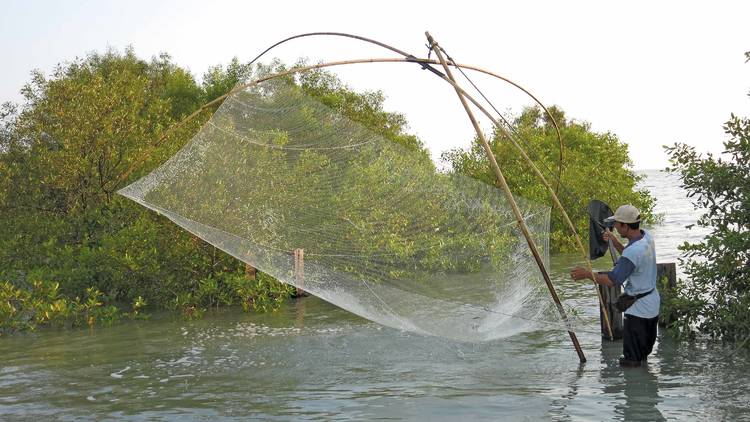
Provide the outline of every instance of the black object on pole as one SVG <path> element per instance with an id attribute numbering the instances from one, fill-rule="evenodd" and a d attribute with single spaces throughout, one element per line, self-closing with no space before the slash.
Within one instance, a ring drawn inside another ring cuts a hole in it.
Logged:
<path id="1" fill-rule="evenodd" d="M 608 252 L 609 248 L 608 242 L 604 240 L 602 236 L 606 230 L 612 227 L 603 221 L 607 218 L 613 216 L 611 208 L 604 202 L 594 199 L 589 202 L 588 207 L 588 211 L 590 219 L 589 232 L 590 259 L 596 259 L 603 256 Z"/>

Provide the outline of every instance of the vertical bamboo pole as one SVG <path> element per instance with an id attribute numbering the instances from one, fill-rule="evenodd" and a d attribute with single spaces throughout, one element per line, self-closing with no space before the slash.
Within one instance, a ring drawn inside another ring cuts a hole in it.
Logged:
<path id="1" fill-rule="evenodd" d="M 622 338 L 624 329 L 623 322 L 623 316 L 621 312 L 615 308 L 614 304 L 622 290 L 620 286 L 611 286 L 599 285 L 598 287 L 603 303 L 600 307 L 602 315 L 601 322 L 602 338 L 608 337 L 612 341 Z M 613 264 L 615 264 L 617 260 L 616 252 L 611 238 L 608 243 L 608 247 Z M 606 330 L 607 317 L 611 325 L 608 332 Z"/>
<path id="2" fill-rule="evenodd" d="M 544 265 L 543 261 L 531 236 L 499 166 L 484 135 L 467 103 L 461 90 L 456 86 L 456 92 L 473 126 L 490 162 L 496 177 L 510 203 L 518 225 L 522 232 L 525 238 L 560 314 L 564 321 L 568 323 L 568 317 L 562 305 Z M 428 32 L 425 32 L 429 44 L 434 52 L 435 52 L 449 79 L 455 84 L 455 80 L 443 56 L 437 43 Z M 579 358 L 580 362 L 586 362 L 585 356 L 574 332 L 569 330 L 568 332 Z"/>

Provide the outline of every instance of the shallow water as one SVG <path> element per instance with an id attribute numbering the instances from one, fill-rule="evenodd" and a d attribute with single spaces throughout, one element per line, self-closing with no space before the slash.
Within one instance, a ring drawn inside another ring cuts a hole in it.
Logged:
<path id="1" fill-rule="evenodd" d="M 481 344 L 461 343 L 384 328 L 312 297 L 289 302 L 277 313 L 256 315 L 229 308 L 189 323 L 163 314 L 150 321 L 130 322 L 108 328 L 72 331 L 49 330 L 0 339 L 0 420 L 210 420 L 225 419 L 292 420 L 307 419 L 336 420 L 390 419 L 437 420 L 712 420 L 750 420 L 750 354 L 719 344 L 679 343 L 663 332 L 646 367 L 624 370 L 617 365 L 622 342 L 601 341 L 598 331 L 596 300 L 590 285 L 567 281 L 567 270 L 578 257 L 560 256 L 552 258 L 552 273 L 569 306 L 582 310 L 580 318 L 591 323 L 592 329 L 577 333 L 589 362 L 580 366 L 567 334 L 558 330 L 539 331 Z M 675 261 L 677 244 L 699 236 L 674 227 L 695 221 L 695 213 L 679 195 L 674 186 L 659 182 L 650 187 L 661 201 L 658 209 L 666 211 L 665 225 L 654 229 L 660 261 Z M 661 178 L 649 175 L 648 183 Z"/>

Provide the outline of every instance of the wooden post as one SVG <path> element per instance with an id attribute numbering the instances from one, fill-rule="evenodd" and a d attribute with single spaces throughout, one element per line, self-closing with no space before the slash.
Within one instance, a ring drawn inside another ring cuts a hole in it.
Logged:
<path id="1" fill-rule="evenodd" d="M 245 273 L 248 279 L 249 280 L 253 281 L 257 280 L 257 269 L 253 266 L 245 262 Z M 245 254 L 245 258 L 249 261 L 256 261 L 254 253 L 253 253 L 252 249 L 247 251 Z"/>
<path id="2" fill-rule="evenodd" d="M 245 268 L 245 272 L 248 279 L 253 281 L 257 279 L 257 269 L 254 267 L 246 263 Z"/>
<path id="3" fill-rule="evenodd" d="M 446 73 L 447 77 L 452 83 L 461 102 L 474 128 L 480 142 L 486 154 L 497 179 L 510 204 L 516 219 L 518 226 L 526 240 L 530 250 L 537 264 L 550 293 L 564 322 L 568 324 L 568 317 L 556 292 L 542 260 L 538 250 L 530 234 L 506 181 L 490 147 L 464 96 L 463 91 L 456 85 L 455 80 L 442 54 L 439 46 L 427 31 L 425 34 L 431 49 L 434 51 Z M 571 329 L 568 332 L 581 363 L 586 362 L 586 359 L 575 333 Z"/>
<path id="4" fill-rule="evenodd" d="M 613 306 L 622 291 L 620 286 L 611 287 L 600 285 L 599 289 L 606 305 L 604 308 L 599 307 L 602 314 L 602 319 L 600 319 L 602 334 L 602 338 L 610 338 L 606 330 L 603 315 L 605 311 L 609 313 L 609 318 L 612 324 L 615 339 L 622 339 L 622 336 L 624 327 L 623 314 Z M 663 299 L 665 294 L 676 287 L 676 263 L 657 263 L 657 287 Z M 675 316 L 670 314 L 660 314 L 659 323 L 660 326 L 665 326 L 675 319 Z M 665 286 L 662 282 L 663 277 L 667 277 L 667 282 Z"/>
<path id="5" fill-rule="evenodd" d="M 657 286 L 663 301 L 665 296 L 671 293 L 676 287 L 676 263 L 657 263 Z M 660 326 L 666 326 L 671 322 L 675 320 L 676 316 L 672 314 L 660 314 L 659 323 Z M 665 276 L 667 280 L 666 286 L 662 284 L 662 280 Z"/>
<path id="6" fill-rule="evenodd" d="M 294 250 L 294 276 L 296 288 L 295 297 L 299 297 L 308 296 L 309 294 L 303 289 L 304 285 L 304 249 L 299 248 Z"/>
<path id="7" fill-rule="evenodd" d="M 621 286 L 612 286 L 598 285 L 605 306 L 603 309 L 600 305 L 600 319 L 602 339 L 615 340 L 622 340 L 624 327 L 623 314 L 615 308 L 614 304 L 622 292 Z M 613 331 L 612 336 L 610 336 L 605 321 L 605 313 L 606 313 L 612 326 Z"/>
<path id="8" fill-rule="evenodd" d="M 663 277 L 666 277 L 668 282 L 666 286 L 662 286 L 671 289 L 676 287 L 676 263 L 657 263 L 657 282 L 660 282 Z"/>

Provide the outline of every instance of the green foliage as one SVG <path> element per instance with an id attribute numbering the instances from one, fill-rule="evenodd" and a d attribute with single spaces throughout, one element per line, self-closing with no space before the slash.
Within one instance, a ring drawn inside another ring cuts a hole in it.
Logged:
<path id="1" fill-rule="evenodd" d="M 660 318 L 660 323 L 667 327 L 671 331 L 691 337 L 694 333 L 693 328 L 694 320 L 684 317 L 687 315 L 697 313 L 702 305 L 702 301 L 696 301 L 688 299 L 688 295 L 687 286 L 683 283 L 679 283 L 675 286 L 669 287 L 665 276 L 657 285 L 661 297 Z"/>
<path id="2" fill-rule="evenodd" d="M 253 70 L 251 66 L 241 63 L 235 56 L 226 67 L 219 65 L 210 67 L 203 77 L 203 83 L 202 88 L 203 92 L 202 99 L 205 104 L 229 92 L 240 82 L 248 82 L 253 74 Z"/>
<path id="3" fill-rule="evenodd" d="M 380 91 L 357 93 L 352 91 L 331 74 L 320 69 L 301 73 L 298 82 L 303 92 L 392 143 L 381 145 L 374 152 L 362 147 L 347 172 L 337 171 L 340 180 L 346 181 L 347 192 L 332 192 L 328 201 L 335 206 L 338 202 L 367 204 L 367 207 L 340 207 L 347 210 L 342 218 L 350 224 L 338 228 L 341 233 L 333 238 L 345 238 L 351 248 L 364 256 L 377 255 L 379 263 L 392 266 L 388 276 L 395 279 L 406 277 L 416 279 L 423 275 L 439 272 L 451 273 L 479 271 L 488 256 L 493 257 L 491 264 L 497 268 L 508 263 L 499 261 L 506 255 L 500 252 L 516 241 L 502 228 L 505 222 L 492 200 L 494 196 L 480 187 L 470 184 L 453 176 L 439 173 L 431 160 L 429 152 L 418 138 L 408 132 L 408 123 L 404 115 L 383 110 L 384 94 Z M 391 198 L 402 197 L 403 207 L 394 210 L 389 203 L 368 203 L 367 197 Z M 457 200 L 463 198 L 482 198 L 471 210 Z M 336 164 L 323 157 L 309 157 L 311 162 L 322 163 L 335 169 Z M 433 190 L 430 195 L 403 188 L 416 186 L 429 187 Z M 409 221 L 418 221 L 423 229 L 415 234 L 409 226 Z M 386 233 L 372 222 L 378 222 L 390 228 Z M 406 271 L 407 263 L 414 263 L 413 271 Z M 290 169 L 291 174 L 305 169 Z M 308 179 L 308 189 L 315 184 Z"/>
<path id="4" fill-rule="evenodd" d="M 345 85 L 334 75 L 323 70 L 319 69 L 300 73 L 299 78 L 299 84 L 305 93 L 311 96 L 330 108 L 341 112 L 341 114 L 362 125 L 377 134 L 401 146 L 414 153 L 420 154 L 421 158 L 429 162 L 429 152 L 416 136 L 407 132 L 408 122 L 403 114 L 385 111 L 383 107 L 385 99 L 384 94 L 380 91 L 369 91 L 362 93 L 355 92 Z M 299 67 L 305 64 L 300 62 Z"/>
<path id="5" fill-rule="evenodd" d="M 715 337 L 733 340 L 744 340 L 750 336 L 750 180 L 747 176 L 750 172 L 750 119 L 732 115 L 723 128 L 730 138 L 724 145 L 724 156 L 716 157 L 710 154 L 705 157 L 696 152 L 694 147 L 683 144 L 676 144 L 666 148 L 670 156 L 670 171 L 679 174 L 683 186 L 696 207 L 706 210 L 696 224 L 711 230 L 702 242 L 693 244 L 684 243 L 680 248 L 684 253 L 684 258 L 681 262 L 688 277 L 678 294 L 679 304 L 676 308 L 682 320 L 682 332 L 690 332 L 689 328 L 697 327 L 700 332 Z"/>
<path id="6" fill-rule="evenodd" d="M 59 283 L 38 279 L 33 279 L 26 288 L 19 288 L 6 281 L 0 282 L 0 335 L 9 334 L 20 331 L 33 330 L 40 326 L 67 327 L 109 325 L 118 320 L 122 315 L 117 307 L 113 305 L 105 305 L 102 292 L 93 287 L 85 289 L 85 294 L 82 299 L 78 297 L 71 299 L 62 294 Z M 141 308 L 145 304 L 141 301 L 133 304 L 134 314 L 124 314 L 131 318 L 142 318 Z"/>
<path id="7" fill-rule="evenodd" d="M 121 177 L 147 150 L 154 149 L 134 175 L 143 174 L 147 168 L 155 166 L 175 149 L 174 138 L 168 137 L 161 148 L 154 147 L 166 128 L 174 123 L 172 114 L 183 115 L 188 111 L 173 107 L 169 92 L 199 92 L 193 82 L 163 56 L 150 64 L 136 58 L 130 50 L 123 55 L 112 52 L 101 55 L 95 54 L 57 68 L 50 79 L 36 72 L 31 83 L 24 88 L 26 102 L 17 113 L 8 113 L 5 117 L 6 136 L 2 138 L 0 162 L 9 171 L 4 175 L 1 222 L 6 229 L 0 235 L 0 272 L 11 280 L 25 280 L 32 272 L 43 272 L 46 277 L 60 281 L 62 291 L 71 297 L 83 295 L 87 287 L 96 286 L 114 300 L 129 301 L 142 293 L 143 284 L 168 278 L 169 265 L 152 272 L 178 248 L 157 248 L 171 239 L 180 247 L 189 242 L 189 236 L 175 236 L 162 226 L 164 221 L 113 194 L 122 184 Z M 145 271 L 139 272 L 137 266 L 147 264 L 145 254 L 157 250 Z M 128 268 L 138 276 L 128 280 Z"/>
<path id="8" fill-rule="evenodd" d="M 293 287 L 280 282 L 274 278 L 264 273 L 258 272 L 256 279 L 251 279 L 243 272 L 226 272 L 217 277 L 211 277 L 200 280 L 196 289 L 179 293 L 174 297 L 167 307 L 177 312 L 187 319 L 200 318 L 209 308 L 230 305 L 240 305 L 246 312 L 253 311 L 265 312 L 277 310 L 284 300 L 292 295 L 294 291 Z"/>
<path id="9" fill-rule="evenodd" d="M 60 66 L 48 77 L 36 71 L 22 92 L 26 100 L 20 107 L 5 103 L 0 111 L 0 244 L 0 275 L 19 298 L 24 298 L 32 279 L 59 280 L 55 291 L 59 296 L 48 308 L 52 322 L 61 314 L 66 322 L 76 311 L 75 296 L 98 302 L 134 303 L 128 316 L 142 318 L 146 302 L 156 308 L 170 307 L 175 303 L 195 302 L 198 307 L 240 303 L 231 289 L 220 284 L 223 274 L 236 274 L 242 264 L 182 230 L 167 220 L 113 193 L 128 182 L 145 174 L 171 156 L 208 116 L 203 114 L 177 131 L 167 132 L 178 120 L 193 112 L 210 97 L 221 95 L 237 81 L 243 68 L 235 61 L 226 69 L 215 67 L 199 87 L 190 73 L 174 65 L 166 53 L 146 63 L 128 50 L 123 54 L 112 51 L 102 54 L 95 53 Z M 94 321 L 114 319 L 117 314 L 110 307 L 88 304 Z M 23 315 L 6 320 L 27 328 L 26 322 L 36 321 Z M 187 309 L 190 305 L 175 308 Z"/>
<path id="10" fill-rule="evenodd" d="M 241 92 L 232 98 L 232 105 L 240 104 L 248 110 L 286 110 L 282 113 L 242 113 L 246 109 L 226 108 L 214 115 L 213 125 L 199 134 L 200 142 L 193 144 L 174 160 L 182 167 L 170 168 L 169 173 L 180 171 L 181 177 L 150 185 L 145 197 L 146 201 L 190 219 L 276 250 L 345 251 L 348 255 L 361 257 L 358 263 L 377 262 L 385 277 L 414 279 L 416 273 L 479 271 L 490 255 L 498 266 L 504 254 L 496 253 L 516 240 L 505 227 L 506 219 L 493 205 L 491 187 L 475 183 L 460 183 L 467 179 L 439 173 L 418 140 L 403 134 L 404 126 L 384 130 L 383 125 L 399 119 L 382 110 L 382 95 L 356 97 L 329 76 L 302 74 L 302 87 L 287 79 L 263 83 L 262 90 Z M 290 142 L 290 131 L 298 146 L 326 142 L 326 146 L 339 146 L 351 139 L 371 139 L 374 131 L 392 142 L 370 142 L 358 144 L 357 148 L 319 148 L 300 151 L 295 148 L 281 148 Z M 322 265 L 350 275 L 362 266 L 341 260 L 335 261 L 315 253 L 308 258 L 328 260 Z M 259 142 L 249 142 L 241 136 L 226 136 L 227 131 L 249 127 Z M 275 268 L 274 258 L 266 255 L 256 259 L 269 259 L 268 267 Z M 311 236 L 308 227 L 313 227 L 325 236 Z M 181 171 L 199 165 L 201 172 Z M 331 108 L 351 118 L 342 119 Z"/>
<path id="11" fill-rule="evenodd" d="M 25 102 L 18 107 L 6 103 L 0 113 L 0 211 L 0 279 L 6 280 L 3 311 L 12 331 L 33 326 L 113 321 L 119 317 L 144 318 L 144 306 L 172 309 L 188 318 L 198 317 L 211 307 L 234 305 L 258 311 L 274 310 L 293 290 L 264 273 L 249 281 L 244 274 L 244 264 L 181 229 L 159 215 L 115 194 L 117 190 L 154 169 L 174 154 L 209 116 L 207 111 L 175 131 L 168 129 L 210 100 L 220 97 L 239 83 L 284 68 L 280 63 L 252 68 L 234 59 L 229 65 L 210 68 L 199 86 L 190 73 L 173 64 L 167 54 L 145 62 L 129 51 L 89 55 L 58 67 L 49 77 L 37 72 L 23 91 Z M 383 110 L 384 96 L 379 92 L 355 93 L 326 71 L 309 71 L 281 81 L 295 85 L 299 96 L 311 97 L 349 118 L 359 130 L 370 130 L 393 142 L 381 148 L 363 148 L 344 175 L 341 166 L 321 151 L 308 151 L 291 161 L 279 148 L 266 148 L 250 158 L 246 147 L 208 155 L 217 169 L 231 156 L 260 163 L 255 169 L 276 183 L 253 187 L 247 202 L 265 202 L 280 185 L 308 207 L 336 212 L 341 201 L 401 195 L 401 200 L 412 203 L 426 195 L 415 188 L 410 198 L 395 190 L 408 179 L 415 186 L 425 186 L 423 178 L 433 179 L 434 192 L 409 215 L 389 202 L 360 207 L 335 216 L 348 223 L 332 227 L 330 240 L 347 239 L 360 253 L 376 255 L 393 264 L 389 277 L 404 277 L 404 261 L 420 270 L 451 272 L 477 271 L 485 264 L 482 259 L 516 241 L 500 230 L 504 222 L 488 200 L 478 200 L 471 211 L 451 202 L 456 196 L 454 175 L 439 174 L 419 139 L 409 133 L 405 116 Z M 202 210 L 213 226 L 241 227 L 256 240 L 281 236 L 278 226 L 292 207 L 281 199 L 267 207 L 278 210 L 277 222 L 258 228 L 267 215 L 242 215 L 235 218 L 212 209 Z M 229 206 L 245 183 L 210 185 L 214 207 Z M 349 189 L 320 194 L 325 172 L 347 181 Z M 306 233 L 294 233 L 283 239 L 288 249 L 313 247 Z M 287 135 L 274 130 L 271 121 L 267 133 L 271 143 L 285 144 Z M 21 307 L 36 294 L 48 298 L 47 307 Z M 311 122 L 323 134 L 336 130 L 331 121 Z M 251 176 L 246 165 L 232 170 L 239 181 Z M 181 180 L 194 195 L 203 195 L 188 176 Z M 56 280 L 55 287 L 33 285 L 32 280 Z M 416 219 L 424 230 L 415 235 L 408 218 Z M 295 118 L 313 120 L 303 107 Z M 372 222 L 380 222 L 394 229 L 387 232 Z M 472 211 L 474 227 L 464 227 Z M 121 314 L 114 304 L 127 304 Z M 477 231 L 476 226 L 499 229 Z"/>
<path id="12" fill-rule="evenodd" d="M 127 317 L 134 319 L 148 319 L 149 315 L 143 312 L 144 308 L 147 306 L 147 302 L 139 295 L 134 301 L 132 305 L 132 311 L 124 314 Z"/>
<path id="13" fill-rule="evenodd" d="M 653 221 L 654 200 L 647 191 L 636 187 L 641 177 L 634 173 L 626 144 L 622 143 L 615 134 L 592 132 L 589 123 L 567 120 L 560 109 L 553 107 L 549 109 L 556 117 L 564 144 L 564 163 L 558 197 L 580 235 L 588 233 L 587 203 L 592 199 L 599 199 L 615 207 L 629 202 L 641 210 L 646 222 Z M 560 150 L 557 134 L 551 121 L 538 107 L 527 108 L 514 121 L 517 139 L 551 185 L 555 186 Z M 549 193 L 513 145 L 497 130 L 491 141 L 492 151 L 514 195 L 542 204 L 553 205 Z M 453 171 L 481 180 L 489 184 L 497 184 L 483 148 L 475 141 L 468 150 L 457 149 L 444 154 L 442 159 L 451 164 Z M 571 251 L 576 249 L 575 240 L 559 211 L 553 206 L 551 218 L 550 245 L 553 252 Z"/>
<path id="14" fill-rule="evenodd" d="M 59 66 L 48 77 L 36 71 L 23 91 L 25 102 L 19 106 L 5 104 L 0 111 L 0 211 L 0 277 L 6 280 L 7 297 L 25 298 L 32 279 L 58 280 L 55 299 L 49 302 L 50 321 L 70 321 L 82 305 L 88 306 L 85 319 L 114 320 L 119 314 L 103 303 L 133 304 L 122 316 L 144 318 L 143 307 L 170 308 L 192 319 L 211 307 L 240 304 L 247 310 L 274 310 L 292 290 L 262 272 L 255 281 L 246 280 L 242 263 L 189 234 L 157 214 L 115 194 L 117 190 L 170 158 L 209 116 L 206 112 L 174 132 L 167 130 L 203 104 L 228 92 L 237 84 L 266 73 L 285 69 L 280 63 L 252 68 L 235 59 L 227 66 L 211 67 L 199 86 L 191 74 L 173 64 L 166 53 L 147 62 L 136 57 L 130 49 L 121 54 L 113 51 L 90 55 Z M 383 111 L 383 93 L 355 93 L 326 72 L 314 71 L 286 80 L 298 84 L 306 93 L 392 141 L 418 153 L 424 166 L 433 167 L 428 154 L 417 138 L 406 133 L 406 120 L 402 115 Z M 390 168 L 384 156 L 380 164 L 361 176 L 364 183 L 381 178 Z M 290 174 L 316 165 L 322 157 L 308 154 Z M 277 165 L 283 157 L 268 156 L 266 172 L 284 174 Z M 389 245 L 405 254 L 414 247 L 389 238 Z M 14 318 L 2 319 L 22 326 L 33 319 L 14 314 Z M 18 306 L 20 298 L 4 303 L 5 316 Z M 350 218 L 357 224 L 368 221 L 372 216 L 365 212 Z M 232 193 L 229 187 L 216 187 L 216 198 Z M 367 195 L 367 185 L 363 184 L 361 194 Z M 251 224 L 250 220 L 228 224 Z M 261 188 L 257 199 L 263 200 Z M 77 304 L 75 297 L 85 298 Z"/>
<path id="15" fill-rule="evenodd" d="M 295 291 L 294 287 L 280 282 L 264 273 L 258 273 L 257 280 L 249 280 L 244 274 L 239 274 L 227 279 L 229 285 L 240 302 L 245 311 L 255 310 L 256 311 L 273 311 L 277 310 L 285 298 L 293 294 Z"/>

